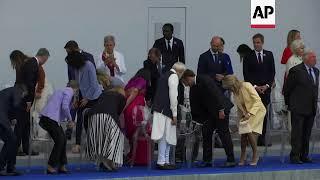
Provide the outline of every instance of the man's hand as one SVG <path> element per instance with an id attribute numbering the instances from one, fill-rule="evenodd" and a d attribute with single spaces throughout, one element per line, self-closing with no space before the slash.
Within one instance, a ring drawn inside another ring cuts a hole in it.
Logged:
<path id="1" fill-rule="evenodd" d="M 171 124 L 175 126 L 177 125 L 177 117 L 173 117 Z"/>
<path id="2" fill-rule="evenodd" d="M 30 112 L 31 106 L 32 106 L 31 102 L 27 102 L 26 105 L 27 103 L 26 111 L 29 112 Z"/>
<path id="3" fill-rule="evenodd" d="M 224 75 L 220 74 L 216 74 L 216 80 L 218 81 L 222 81 L 222 80 L 224 77 Z"/>
<path id="4" fill-rule="evenodd" d="M 221 120 L 225 119 L 225 114 L 223 110 L 222 110 L 220 111 L 219 112 L 219 119 Z"/>
<path id="5" fill-rule="evenodd" d="M 79 106 L 79 102 L 78 101 L 74 101 L 72 104 L 72 108 L 75 109 L 77 109 Z"/>
<path id="6" fill-rule="evenodd" d="M 68 129 L 72 129 L 74 127 L 75 123 L 71 120 L 69 120 L 67 126 Z"/>
<path id="7" fill-rule="evenodd" d="M 35 94 L 35 98 L 38 99 L 42 98 L 41 97 L 41 93 L 37 92 Z"/>
<path id="8" fill-rule="evenodd" d="M 268 88 L 268 86 L 266 85 L 262 86 L 260 86 L 260 88 L 263 94 L 265 93 L 265 92 Z"/>
<path id="9" fill-rule="evenodd" d="M 87 98 L 83 98 L 80 102 L 80 107 L 82 108 L 86 106 L 88 102 L 88 99 Z"/>
<path id="10" fill-rule="evenodd" d="M 264 93 L 261 88 L 261 86 L 256 86 L 255 88 L 259 95 L 260 94 L 264 94 Z"/>

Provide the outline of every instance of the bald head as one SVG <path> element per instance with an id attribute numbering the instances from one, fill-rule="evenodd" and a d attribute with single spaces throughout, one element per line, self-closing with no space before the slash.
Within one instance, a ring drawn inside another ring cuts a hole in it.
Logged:
<path id="1" fill-rule="evenodd" d="M 222 43 L 221 38 L 217 36 L 214 36 L 211 41 L 211 47 L 212 51 L 216 53 L 216 51 L 217 53 Z"/>

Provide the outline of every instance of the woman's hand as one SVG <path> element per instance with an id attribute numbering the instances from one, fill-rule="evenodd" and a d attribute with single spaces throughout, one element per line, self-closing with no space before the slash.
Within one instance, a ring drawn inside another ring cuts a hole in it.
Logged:
<path id="1" fill-rule="evenodd" d="M 244 115 L 244 119 L 247 120 L 253 115 L 251 113 L 247 113 Z"/>
<path id="2" fill-rule="evenodd" d="M 80 102 L 80 107 L 82 108 L 86 106 L 89 100 L 87 98 L 83 98 Z"/>

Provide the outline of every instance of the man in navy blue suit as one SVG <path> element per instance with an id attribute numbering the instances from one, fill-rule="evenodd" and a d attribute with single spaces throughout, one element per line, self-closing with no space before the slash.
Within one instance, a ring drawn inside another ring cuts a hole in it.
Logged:
<path id="1" fill-rule="evenodd" d="M 201 74 L 210 76 L 216 83 L 219 88 L 223 91 L 221 81 L 224 76 L 228 74 L 227 68 L 226 68 L 223 56 L 223 54 L 219 52 L 220 47 L 222 42 L 221 43 L 221 38 L 217 36 L 214 36 L 211 41 L 211 48 L 207 51 L 200 55 L 198 64 L 197 73 L 197 74 Z"/>
<path id="2" fill-rule="evenodd" d="M 273 53 L 264 49 L 263 48 L 264 40 L 264 36 L 258 33 L 252 37 L 253 42 L 254 50 L 243 58 L 243 74 L 245 82 L 250 82 L 255 88 L 259 95 L 266 108 L 269 106 L 270 100 L 271 88 L 274 82 L 275 73 L 275 69 Z M 271 144 L 266 144 L 265 140 L 265 136 L 267 124 L 267 115 L 264 120 L 262 135 L 258 138 L 258 146 L 264 146 L 266 145 L 271 146 Z"/>
<path id="3" fill-rule="evenodd" d="M 180 62 L 185 63 L 184 45 L 183 44 L 182 40 L 179 39 L 175 37 L 173 37 L 173 33 L 174 29 L 173 25 L 169 23 L 165 24 L 164 24 L 162 29 L 163 33 L 163 38 L 157 39 L 154 44 L 153 47 L 158 49 L 161 51 L 162 57 L 162 71 L 165 72 L 169 71 L 176 62 Z"/>

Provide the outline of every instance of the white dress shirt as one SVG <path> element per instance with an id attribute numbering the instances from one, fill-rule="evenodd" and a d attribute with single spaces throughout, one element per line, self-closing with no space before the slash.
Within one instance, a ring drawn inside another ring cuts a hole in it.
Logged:
<path id="1" fill-rule="evenodd" d="M 170 41 L 169 45 L 170 44 L 171 49 L 172 51 L 173 41 L 173 36 L 170 40 Z M 168 42 L 169 40 L 165 39 L 167 50 L 168 48 Z"/>
<path id="2" fill-rule="evenodd" d="M 115 71 L 115 77 L 122 81 L 123 82 L 125 82 L 123 76 L 126 72 L 127 71 L 125 63 L 124 56 L 119 52 L 114 50 L 113 54 L 114 52 L 115 61 L 119 68 L 119 70 L 115 68 L 114 73 Z M 108 75 L 110 75 L 110 71 L 109 69 L 102 59 L 102 53 L 100 53 L 99 57 L 95 59 L 96 68 L 98 69 L 102 69 L 106 71 Z"/>
<path id="3" fill-rule="evenodd" d="M 257 61 L 259 60 L 258 56 L 259 58 L 259 54 L 260 52 L 261 60 L 263 63 L 264 55 L 263 50 L 262 50 L 259 52 L 255 50 L 256 58 L 257 56 Z"/>
<path id="4" fill-rule="evenodd" d="M 169 92 L 170 104 L 170 108 L 172 112 L 173 117 L 177 117 L 177 113 L 178 99 L 178 88 L 179 80 L 178 75 L 177 75 L 175 70 L 173 69 L 169 70 L 175 73 L 170 75 L 168 80 Z"/>

